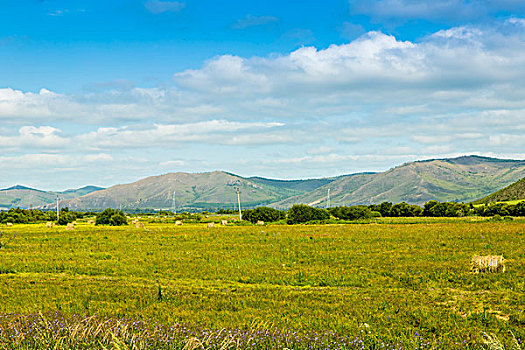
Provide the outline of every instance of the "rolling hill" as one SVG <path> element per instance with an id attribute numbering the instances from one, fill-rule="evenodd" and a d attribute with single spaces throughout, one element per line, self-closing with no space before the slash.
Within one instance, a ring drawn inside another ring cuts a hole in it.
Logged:
<path id="1" fill-rule="evenodd" d="M 214 210 L 220 208 L 236 208 L 236 188 L 240 189 L 243 209 L 264 205 L 285 209 L 295 204 L 303 203 L 322 207 L 326 205 L 328 189 L 330 193 L 332 206 L 404 201 L 414 204 L 422 204 L 430 200 L 468 202 L 484 197 L 525 177 L 525 160 L 512 160 L 473 156 L 464 156 L 455 158 L 426 160 L 406 163 L 386 171 L 378 173 L 362 173 L 329 178 L 302 180 L 276 180 L 259 177 L 243 177 L 223 171 L 192 174 L 180 172 L 148 177 L 129 184 L 123 184 L 104 189 L 89 186 L 81 189 L 64 191 L 58 194 L 63 198 L 60 207 L 67 206 L 73 210 L 98 210 L 110 207 L 129 210 L 142 209 L 172 209 L 175 202 L 177 210 Z M 45 209 L 54 209 L 57 192 L 48 192 L 20 186 L 0 190 L 0 206 L 13 206 L 28 207 L 30 203 Z"/>
<path id="2" fill-rule="evenodd" d="M 520 200 L 525 200 L 525 178 L 523 178 L 518 181 L 500 190 L 481 199 L 474 201 L 473 204 L 481 204 L 495 202 L 513 201 Z"/>
<path id="3" fill-rule="evenodd" d="M 474 156 L 464 156 L 459 158 L 426 160 L 407 163 L 384 172 L 372 174 L 360 174 L 338 178 L 331 183 L 320 187 L 308 193 L 288 198 L 271 205 L 277 208 L 287 208 L 294 204 L 300 203 L 323 206 L 326 202 L 328 189 L 330 188 L 331 206 L 380 203 L 384 201 L 395 202 L 405 201 L 414 204 L 422 204 L 430 200 L 468 202 L 487 195 L 524 177 L 525 173 L 525 160 L 511 160 Z"/>
<path id="4" fill-rule="evenodd" d="M 147 208 L 162 209 L 172 209 L 174 204 L 178 210 L 202 210 L 222 208 L 235 208 L 237 200 L 236 188 L 240 188 L 243 207 L 252 207 L 264 205 L 313 190 L 318 187 L 330 183 L 334 179 L 295 180 L 289 181 L 267 179 L 258 177 L 246 178 L 222 171 L 193 174 L 181 172 L 149 177 L 133 183 L 118 185 L 69 200 L 62 201 L 59 206 L 68 206 L 71 210 L 82 209 L 101 209 L 109 207 L 127 209 L 143 209 Z M 50 209 L 56 207 L 52 202 L 43 208 Z"/>
<path id="5" fill-rule="evenodd" d="M 77 189 L 71 189 L 61 192 L 45 191 L 20 185 L 16 185 L 5 189 L 0 189 L 0 208 L 8 208 L 15 207 L 28 208 L 32 206 L 35 207 L 40 207 L 50 203 L 55 203 L 57 194 L 61 198 L 66 199 L 70 199 L 103 189 L 104 188 L 93 186 L 87 186 Z"/>

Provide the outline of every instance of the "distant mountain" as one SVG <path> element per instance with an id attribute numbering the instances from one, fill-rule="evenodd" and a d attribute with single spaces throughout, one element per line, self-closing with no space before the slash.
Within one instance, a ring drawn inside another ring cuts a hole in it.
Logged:
<path id="1" fill-rule="evenodd" d="M 101 209 L 109 207 L 128 209 L 172 209 L 174 204 L 178 210 L 213 210 L 219 208 L 228 208 L 233 209 L 237 204 L 236 188 L 240 189 L 241 193 L 242 207 L 248 208 L 267 204 L 281 200 L 288 197 L 304 193 L 323 185 L 330 183 L 334 179 L 295 180 L 289 181 L 267 179 L 258 177 L 246 178 L 222 171 L 192 174 L 181 172 L 149 177 L 133 183 L 118 185 L 69 200 L 62 201 L 59 206 L 68 206 L 71 210 L 82 209 Z M 45 208 L 54 208 L 55 204 L 50 202 Z"/>
<path id="2" fill-rule="evenodd" d="M 86 186 L 79 189 L 72 189 L 61 192 L 47 191 L 32 188 L 20 185 L 16 185 L 5 189 L 0 189 L 0 208 L 22 207 L 20 208 L 38 207 L 46 205 L 50 203 L 55 203 L 57 194 L 62 199 L 70 199 L 96 191 L 103 189 L 104 188 L 93 186 Z"/>
<path id="3" fill-rule="evenodd" d="M 328 188 L 330 190 L 331 206 L 380 203 L 384 201 L 395 202 L 404 201 L 415 204 L 422 204 L 430 200 L 468 202 L 487 195 L 499 189 L 512 183 L 525 176 L 525 160 L 512 160 L 473 156 L 464 156 L 459 158 L 426 160 L 407 163 L 384 172 L 373 174 L 359 174 L 339 178 L 310 192 L 273 203 L 272 206 L 279 208 L 287 208 L 294 204 L 301 203 L 321 206 L 326 205 Z"/>
<path id="4" fill-rule="evenodd" d="M 71 189 L 63 191 L 58 193 L 62 195 L 63 198 L 74 198 L 76 197 L 85 195 L 96 191 L 102 190 L 105 188 L 90 185 L 89 186 L 85 186 L 81 188 L 75 189 Z"/>
<path id="5" fill-rule="evenodd" d="M 244 177 L 221 171 L 194 174 L 181 172 L 149 177 L 129 184 L 116 185 L 106 189 L 90 186 L 58 193 L 62 199 L 60 207 L 66 206 L 74 210 L 98 210 L 110 207 L 130 210 L 137 209 L 172 209 L 174 204 L 178 210 L 213 210 L 221 208 L 235 208 L 237 200 L 236 188 L 240 188 L 242 207 L 247 208 L 265 205 L 286 209 L 294 204 L 303 203 L 315 206 L 326 206 L 328 189 L 332 206 L 404 201 L 415 204 L 422 204 L 430 200 L 468 202 L 484 197 L 525 177 L 525 160 L 512 160 L 473 156 L 465 156 L 456 158 L 427 160 L 406 163 L 384 172 L 353 174 L 330 178 L 302 180 L 276 180 L 259 177 Z M 47 209 L 54 209 L 57 192 L 48 192 L 17 185 L 0 191 L 0 207 L 29 207 L 30 204 Z"/>
<path id="6" fill-rule="evenodd" d="M 490 195 L 478 200 L 473 202 L 475 204 L 479 204 L 495 202 L 511 201 L 520 200 L 525 200 L 525 178 L 523 178 L 518 181 Z"/>

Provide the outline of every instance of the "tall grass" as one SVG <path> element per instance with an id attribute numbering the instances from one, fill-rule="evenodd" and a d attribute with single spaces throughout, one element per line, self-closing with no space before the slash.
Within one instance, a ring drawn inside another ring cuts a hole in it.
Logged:
<path id="1" fill-rule="evenodd" d="M 18 235 L 0 250 L 0 295 L 1 329 L 6 331 L 5 320 L 45 322 L 30 315 L 44 314 L 47 323 L 58 327 L 40 327 L 41 338 L 26 337 L 20 348 L 32 348 L 31 339 L 62 339 L 58 346 L 74 348 L 73 343 L 110 348 L 129 345 L 132 336 L 139 345 L 146 331 L 157 327 L 156 339 L 174 338 L 171 348 L 197 346 L 220 348 L 222 343 L 207 344 L 209 334 L 243 334 L 242 340 L 253 334 L 258 348 L 290 347 L 301 348 L 326 346 L 329 339 L 348 344 L 359 341 L 367 348 L 380 347 L 382 343 L 411 349 L 424 347 L 449 349 L 484 347 L 482 333 L 493 334 L 505 341 L 513 331 L 519 345 L 525 335 L 525 251 L 525 234 L 522 220 L 508 222 L 433 221 L 414 219 L 409 223 L 391 222 L 354 225 L 261 226 L 223 226 L 207 229 L 205 224 L 178 226 L 161 223 L 146 223 L 146 229 L 130 227 L 97 227 L 80 223 L 73 232 L 60 227 L 47 228 L 43 225 L 18 225 L 4 229 L 6 237 L 17 231 Z M 507 264 L 505 274 L 470 273 L 474 255 L 504 255 Z M 103 323 L 110 319 L 114 331 L 110 336 Z M 186 334 L 168 330 L 175 325 L 187 330 Z M 118 328 L 140 321 L 141 327 Z M 294 333 L 302 342 L 287 342 Z M 241 343 L 227 340 L 228 346 Z M 274 335 L 274 343 L 264 341 Z"/>

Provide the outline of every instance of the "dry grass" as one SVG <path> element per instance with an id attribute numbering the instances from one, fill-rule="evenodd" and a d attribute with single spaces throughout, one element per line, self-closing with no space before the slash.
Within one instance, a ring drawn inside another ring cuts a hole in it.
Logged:
<path id="1" fill-rule="evenodd" d="M 472 259 L 472 272 L 476 273 L 485 272 L 497 273 L 501 273 L 505 272 L 505 259 L 501 256 L 474 256 Z"/>

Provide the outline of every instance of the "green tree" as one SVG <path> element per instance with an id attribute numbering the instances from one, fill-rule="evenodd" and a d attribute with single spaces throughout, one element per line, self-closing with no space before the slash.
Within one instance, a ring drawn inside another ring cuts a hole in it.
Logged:
<path id="1" fill-rule="evenodd" d="M 329 219 L 330 215 L 326 209 L 315 208 L 302 204 L 294 205 L 289 209 L 288 214 L 288 223 L 291 224 L 303 223 L 311 221 L 318 221 L 325 220 Z"/>
<path id="2" fill-rule="evenodd" d="M 97 215 L 96 220 L 96 225 L 107 225 L 118 226 L 127 224 L 127 220 L 125 214 L 121 211 L 111 208 L 107 208 L 102 212 Z"/>
<path id="3" fill-rule="evenodd" d="M 242 214 L 243 220 L 251 221 L 252 223 L 256 223 L 257 221 L 272 222 L 278 221 L 285 218 L 286 214 L 283 211 L 272 208 L 266 207 L 259 207 L 254 209 L 244 210 Z"/>

